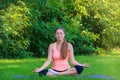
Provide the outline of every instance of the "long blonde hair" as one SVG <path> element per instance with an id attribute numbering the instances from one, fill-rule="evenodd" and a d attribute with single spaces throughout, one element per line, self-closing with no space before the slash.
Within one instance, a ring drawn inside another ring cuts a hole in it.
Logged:
<path id="1" fill-rule="evenodd" d="M 65 38 L 64 40 L 61 47 L 60 54 L 61 52 L 60 56 L 63 60 L 64 59 L 67 57 L 68 47 L 68 43 Z M 63 31 L 65 35 L 65 32 L 63 28 L 57 28 L 55 31 L 55 32 L 59 29 L 63 30 Z"/>

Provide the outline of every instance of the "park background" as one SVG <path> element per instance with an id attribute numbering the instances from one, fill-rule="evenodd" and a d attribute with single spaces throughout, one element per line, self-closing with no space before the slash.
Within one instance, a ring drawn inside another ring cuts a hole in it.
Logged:
<path id="1" fill-rule="evenodd" d="M 75 77 L 66 76 L 65 75 L 65 79 L 72 80 L 76 79 L 91 80 L 101 79 L 110 80 L 108 79 L 118 80 L 120 77 L 119 73 L 120 67 L 119 69 L 120 63 L 120 1 L 118 0 L 0 0 L 0 78 L 3 80 L 11 80 L 18 79 L 27 80 L 42 79 L 40 80 L 47 79 L 52 79 L 48 77 L 37 77 L 38 75 L 32 72 L 36 67 L 40 67 L 44 62 L 47 56 L 47 52 L 49 44 L 54 42 L 55 40 L 55 29 L 58 27 L 62 27 L 65 29 L 67 42 L 68 41 L 73 45 L 74 49 L 75 58 L 81 63 L 88 62 L 91 66 L 91 68 L 85 70 L 81 76 Z M 54 79 L 64 79 L 64 78 L 60 77 L 58 78 L 51 78 Z"/>

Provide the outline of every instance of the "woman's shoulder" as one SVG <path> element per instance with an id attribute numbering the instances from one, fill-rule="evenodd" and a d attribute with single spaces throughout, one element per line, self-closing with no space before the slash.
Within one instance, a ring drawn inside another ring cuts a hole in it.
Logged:
<path id="1" fill-rule="evenodd" d="M 52 43 L 48 46 L 52 48 L 54 46 L 55 42 L 53 43 Z"/>
<path id="2" fill-rule="evenodd" d="M 68 49 L 69 51 L 72 47 L 73 49 L 73 47 L 71 43 L 68 43 Z"/>
<path id="3" fill-rule="evenodd" d="M 69 46 L 73 46 L 72 45 L 71 43 L 67 43 L 69 48 Z"/>

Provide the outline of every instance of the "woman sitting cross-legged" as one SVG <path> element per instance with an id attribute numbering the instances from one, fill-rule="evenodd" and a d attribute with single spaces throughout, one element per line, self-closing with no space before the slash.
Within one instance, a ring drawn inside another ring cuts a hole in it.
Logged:
<path id="1" fill-rule="evenodd" d="M 43 65 L 42 67 L 38 68 L 35 69 L 34 72 L 37 72 L 41 75 L 53 76 L 56 75 L 76 75 L 82 73 L 82 72 L 84 68 L 88 68 L 90 66 L 87 64 L 81 64 L 77 62 L 74 58 L 74 54 L 73 47 L 71 44 L 66 41 L 65 37 L 65 33 L 63 28 L 57 28 L 55 32 L 56 42 L 55 42 L 51 44 L 50 45 L 48 51 L 48 56 L 46 61 Z M 48 67 L 51 62 L 52 61 L 53 61 L 52 68 L 50 69 L 46 69 L 44 68 Z M 73 64 L 74 67 L 72 68 L 70 68 L 70 66 L 68 62 L 69 58 L 72 65 Z"/>

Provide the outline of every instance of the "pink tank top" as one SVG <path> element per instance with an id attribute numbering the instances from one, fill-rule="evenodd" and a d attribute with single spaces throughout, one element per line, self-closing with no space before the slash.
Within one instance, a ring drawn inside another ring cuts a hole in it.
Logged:
<path id="1" fill-rule="evenodd" d="M 53 51 L 52 55 L 53 61 L 52 69 L 54 69 L 59 71 L 63 71 L 70 68 L 70 66 L 68 62 L 68 60 L 69 56 L 66 57 L 66 59 L 61 59 L 60 56 L 60 52 L 57 50 L 56 45 L 57 44 L 56 41 L 53 45 Z M 68 54 L 69 54 L 69 53 L 68 52 Z"/>

